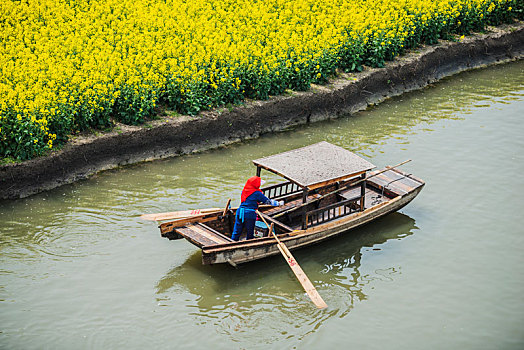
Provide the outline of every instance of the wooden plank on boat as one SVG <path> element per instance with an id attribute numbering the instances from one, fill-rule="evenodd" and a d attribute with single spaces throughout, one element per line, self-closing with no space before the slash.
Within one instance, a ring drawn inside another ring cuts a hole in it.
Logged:
<path id="1" fill-rule="evenodd" d="M 198 232 L 207 238 L 211 240 L 216 244 L 220 244 L 225 243 L 232 241 L 232 240 L 228 238 L 228 237 L 217 232 L 206 225 L 205 225 L 201 223 L 197 223 L 190 226 L 192 229 Z"/>
<path id="2" fill-rule="evenodd" d="M 215 233 L 212 229 L 205 225 L 200 223 L 194 224 L 189 224 L 183 227 L 176 229 L 176 232 L 181 235 L 192 243 L 201 248 L 205 246 L 210 246 L 227 243 L 231 242 L 231 240 Z"/>
<path id="3" fill-rule="evenodd" d="M 385 187 L 390 191 L 398 195 L 402 195 L 406 194 L 412 190 L 414 188 L 412 188 L 408 186 L 395 186 L 395 182 L 391 183 L 391 181 L 398 179 L 398 177 L 390 177 L 385 174 L 387 173 L 383 173 L 376 176 L 371 180 L 368 180 L 371 182 L 377 185 L 380 190 L 381 190 Z"/>
<path id="4" fill-rule="evenodd" d="M 177 227 L 176 232 L 182 236 L 190 242 L 200 248 L 213 245 L 214 243 L 213 241 L 208 239 L 200 234 L 194 230 L 193 230 L 191 226 L 189 227 L 183 226 L 185 227 L 178 228 Z"/>
<path id="5" fill-rule="evenodd" d="M 189 224 L 197 222 L 202 223 L 214 220 L 220 215 L 220 212 L 209 214 L 205 214 L 197 216 L 186 218 L 171 221 L 163 223 L 159 226 L 161 234 L 172 232 L 176 228 L 185 226 Z"/>
<path id="6" fill-rule="evenodd" d="M 203 251 L 208 252 L 217 252 L 222 251 L 229 250 L 233 247 L 237 248 L 241 247 L 247 249 L 252 248 L 256 248 L 260 247 L 265 246 L 269 243 L 273 244 L 276 241 L 270 236 L 266 237 L 247 240 L 234 241 L 227 243 L 214 245 L 203 248 Z M 279 234 L 278 236 L 284 237 L 289 235 L 288 234 Z"/>
<path id="7" fill-rule="evenodd" d="M 302 199 L 297 199 L 299 200 L 296 200 L 288 202 L 281 206 L 277 206 L 263 211 L 267 215 L 275 215 L 281 212 L 289 209 L 297 205 L 297 204 L 302 202 Z"/>
<path id="8" fill-rule="evenodd" d="M 407 178 L 392 171 L 391 171 L 384 174 L 379 175 L 380 177 L 385 176 L 388 180 L 389 178 L 389 183 L 388 188 L 398 189 L 407 193 L 411 192 L 415 187 L 419 186 L 418 182 L 411 181 Z"/>
<path id="9" fill-rule="evenodd" d="M 403 186 L 398 184 L 398 178 L 390 177 L 384 174 L 380 174 L 375 178 L 383 182 L 383 186 L 387 186 L 388 189 L 392 189 L 396 192 L 399 192 L 396 190 L 400 190 L 399 194 L 404 194 L 409 192 L 412 188 L 408 186 Z M 396 182 L 391 182 L 394 181 Z"/>
<path id="10" fill-rule="evenodd" d="M 339 192 L 340 195 L 345 199 L 356 198 L 354 197 L 360 196 L 360 191 L 361 191 L 360 187 L 354 187 L 347 190 Z"/>
<path id="11" fill-rule="evenodd" d="M 271 216 L 283 212 L 296 206 L 302 204 L 303 201 L 301 197 L 300 199 L 295 200 L 284 204 L 285 205 L 269 208 L 271 209 L 264 210 L 264 214 Z M 313 195 L 309 195 L 307 200 L 308 202 L 313 199 L 320 197 L 320 194 L 311 194 Z"/>
<path id="12" fill-rule="evenodd" d="M 145 220 L 156 221 L 160 221 L 181 219 L 198 216 L 206 214 L 213 213 L 220 211 L 220 208 L 208 208 L 204 209 L 199 209 L 170 212 L 163 213 L 145 214 L 141 215 L 141 219 Z"/>
<path id="13" fill-rule="evenodd" d="M 425 182 L 419 178 L 413 175 L 414 174 L 409 174 L 401 170 L 396 168 L 392 168 L 391 171 L 395 172 L 403 176 L 404 176 L 410 180 L 412 180 L 416 182 L 418 182 L 419 185 L 425 185 Z"/>
<path id="14" fill-rule="evenodd" d="M 207 231 L 211 232 L 217 236 L 222 238 L 228 242 L 234 242 L 231 238 L 223 234 L 208 226 L 200 223 L 199 226 L 206 229 Z"/>

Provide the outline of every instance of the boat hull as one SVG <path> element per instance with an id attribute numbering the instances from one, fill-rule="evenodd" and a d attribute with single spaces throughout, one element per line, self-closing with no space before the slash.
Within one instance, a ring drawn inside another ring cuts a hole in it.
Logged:
<path id="1" fill-rule="evenodd" d="M 281 241 L 291 250 L 300 248 L 319 243 L 320 242 L 347 233 L 351 230 L 361 226 L 400 209 L 409 203 L 419 194 L 425 184 L 422 182 L 419 186 L 405 194 L 396 197 L 390 200 L 371 207 L 361 212 L 358 212 L 327 223 L 291 233 L 289 236 L 281 238 Z M 202 247 L 202 260 L 203 264 L 213 264 L 228 263 L 232 265 L 240 264 L 260 259 L 274 255 L 280 254 L 275 240 L 269 237 L 262 240 L 257 240 L 238 242 L 217 246 Z"/>

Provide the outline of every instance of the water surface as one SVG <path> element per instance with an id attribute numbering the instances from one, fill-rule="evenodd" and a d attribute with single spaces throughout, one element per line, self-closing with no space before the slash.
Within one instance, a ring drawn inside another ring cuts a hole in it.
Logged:
<path id="1" fill-rule="evenodd" d="M 0 348 L 229 348 L 321 348 L 406 349 L 524 349 L 524 239 L 520 215 L 523 209 L 524 171 L 524 61 L 459 74 L 417 92 L 407 94 L 352 116 L 309 125 L 214 151 L 138 165 L 101 173 L 91 179 L 21 200 L 0 202 Z M 330 308 L 316 311 L 282 258 L 278 256 L 234 268 L 227 266 L 202 266 L 200 251 L 186 241 L 169 241 L 160 237 L 156 224 L 138 219 L 139 214 L 198 208 L 223 206 L 230 197 L 237 205 L 244 180 L 256 172 L 250 160 L 310 144 L 324 140 L 351 150 L 380 167 L 414 159 L 402 168 L 427 181 L 419 197 L 399 212 L 320 245 L 293 253 Z"/>

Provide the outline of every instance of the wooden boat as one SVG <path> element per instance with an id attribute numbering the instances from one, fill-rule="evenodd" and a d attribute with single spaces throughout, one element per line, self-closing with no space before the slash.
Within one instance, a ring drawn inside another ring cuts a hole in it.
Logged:
<path id="1" fill-rule="evenodd" d="M 379 171 L 371 171 L 375 166 L 352 152 L 326 142 L 319 143 L 252 161 L 260 177 L 262 169 L 278 175 L 287 180 L 261 189 L 268 198 L 284 201 L 284 205 L 276 207 L 261 207 L 259 215 L 271 225 L 280 241 L 291 250 L 311 245 L 344 233 L 401 208 L 413 200 L 422 189 L 425 182 L 394 167 L 387 167 Z M 231 234 L 235 219 L 236 209 L 227 208 L 221 211 L 165 222 L 159 226 L 162 236 L 171 239 L 185 239 L 202 249 L 202 264 L 228 263 L 234 266 L 238 264 L 280 254 L 275 238 L 265 230 L 257 228 L 259 237 L 249 240 L 242 237 L 238 242 L 231 240 Z"/>

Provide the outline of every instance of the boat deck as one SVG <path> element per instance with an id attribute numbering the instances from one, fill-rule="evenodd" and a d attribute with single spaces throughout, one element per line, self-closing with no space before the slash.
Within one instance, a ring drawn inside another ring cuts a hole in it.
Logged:
<path id="1" fill-rule="evenodd" d="M 209 246 L 226 243 L 233 242 L 233 240 L 217 231 L 204 224 L 200 223 L 196 223 L 194 224 L 189 224 L 183 227 L 177 229 L 177 233 L 178 233 L 191 242 L 195 245 L 201 248 L 205 246 Z"/>
<path id="2" fill-rule="evenodd" d="M 408 174 L 396 169 L 392 169 L 381 174 L 375 176 L 368 181 L 371 185 L 377 188 L 381 191 L 384 190 L 384 193 L 388 193 L 393 194 L 397 196 L 401 196 L 406 194 L 412 191 L 425 183 L 421 180 L 415 177 L 411 174 Z M 369 176 L 373 176 L 375 172 L 371 172 Z"/>

